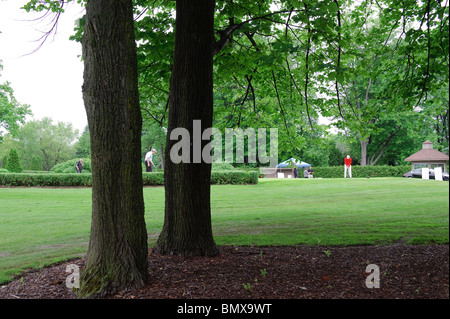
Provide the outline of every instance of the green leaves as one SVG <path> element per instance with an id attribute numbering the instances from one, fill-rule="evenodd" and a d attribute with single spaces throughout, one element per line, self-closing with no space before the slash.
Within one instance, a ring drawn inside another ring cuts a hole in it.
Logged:
<path id="1" fill-rule="evenodd" d="M 16 149 L 12 148 L 10 151 L 6 165 L 6 169 L 10 172 L 15 173 L 21 173 L 23 170 L 20 164 L 19 157 L 17 152 Z"/>
<path id="2" fill-rule="evenodd" d="M 38 0 L 32 0 L 30 1 L 24 5 L 23 9 L 24 9 L 28 12 L 33 11 L 40 12 L 45 10 L 48 11 L 55 12 L 53 13 L 60 12 L 64 12 L 63 5 L 64 7 L 64 1 L 60 1 L 44 0 L 46 1 Z M 65 2 L 69 2 L 73 0 L 69 0 Z"/>
<path id="3" fill-rule="evenodd" d="M 332 72 L 328 73 L 328 80 L 331 81 L 336 81 L 336 79 L 339 84 L 343 84 L 345 82 L 346 78 L 345 74 L 341 71 L 330 71 Z"/>
<path id="4" fill-rule="evenodd" d="M 24 105 L 20 103 L 15 99 L 13 90 L 10 86 L 9 82 L 0 83 L 0 144 L 2 140 L 2 134 L 3 129 L 5 129 L 14 135 L 16 135 L 19 124 L 23 124 L 27 115 L 31 115 L 30 109 L 28 105 Z M 0 64 L 0 71 L 2 68 L 1 62 Z"/>

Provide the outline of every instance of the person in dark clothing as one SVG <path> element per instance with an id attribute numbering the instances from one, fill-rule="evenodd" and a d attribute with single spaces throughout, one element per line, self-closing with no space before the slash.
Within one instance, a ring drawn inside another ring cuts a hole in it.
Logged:
<path id="1" fill-rule="evenodd" d="M 310 166 L 308 170 L 308 178 L 313 178 L 313 177 L 314 169 L 313 171 L 312 166 Z"/>
<path id="2" fill-rule="evenodd" d="M 77 173 L 81 173 L 84 165 L 81 158 L 80 159 L 76 164 L 76 167 Z"/>

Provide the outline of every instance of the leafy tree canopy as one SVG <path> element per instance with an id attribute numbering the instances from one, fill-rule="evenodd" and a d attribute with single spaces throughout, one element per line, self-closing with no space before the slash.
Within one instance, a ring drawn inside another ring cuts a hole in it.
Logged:
<path id="1" fill-rule="evenodd" d="M 14 96 L 13 88 L 12 90 L 9 82 L 5 82 L 0 84 L 0 143 L 2 140 L 2 136 L 5 130 L 10 132 L 12 134 L 16 134 L 20 124 L 24 124 L 26 115 L 32 115 L 28 105 L 24 105 L 18 102 Z M 2 69 L 2 65 L 0 60 L 0 72 Z"/>

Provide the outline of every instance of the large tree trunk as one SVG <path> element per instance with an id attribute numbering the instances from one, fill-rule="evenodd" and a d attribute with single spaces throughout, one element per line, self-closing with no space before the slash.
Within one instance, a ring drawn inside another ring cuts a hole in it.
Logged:
<path id="1" fill-rule="evenodd" d="M 91 140 L 92 174 L 92 222 L 90 239 L 85 268 L 81 274 L 81 286 L 78 292 L 78 297 L 102 297 L 120 290 L 135 289 L 144 285 L 146 280 L 148 251 L 143 198 L 141 161 L 140 162 L 142 121 L 140 112 L 137 79 L 137 63 L 131 0 L 92 0 L 87 2 L 85 31 L 83 38 L 84 76 L 83 95 L 88 121 Z"/>
<path id="2" fill-rule="evenodd" d="M 155 250 L 165 254 L 196 255 L 212 256 L 218 253 L 213 239 L 211 223 L 210 198 L 210 187 L 211 165 L 202 160 L 201 163 L 193 163 L 193 152 L 191 148 L 190 163 L 183 162 L 176 164 L 170 158 L 171 147 L 179 140 L 170 140 L 170 133 L 177 128 L 185 128 L 189 131 L 191 138 L 195 138 L 193 132 L 193 120 L 201 120 L 202 130 L 212 126 L 213 103 L 213 54 L 214 36 L 213 32 L 214 14 L 214 0 L 177 0 L 176 17 L 176 28 L 175 51 L 169 99 L 169 119 L 165 158 L 165 218 L 164 225 L 156 246 Z M 202 149 L 210 141 L 201 141 Z"/>

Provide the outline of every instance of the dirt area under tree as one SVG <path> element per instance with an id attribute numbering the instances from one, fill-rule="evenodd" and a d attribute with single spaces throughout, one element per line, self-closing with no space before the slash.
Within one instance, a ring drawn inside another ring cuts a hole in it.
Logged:
<path id="1" fill-rule="evenodd" d="M 109 298 L 116 299 L 303 299 L 449 299 L 449 245 L 405 245 L 401 244 L 389 246 L 363 246 L 343 247 L 303 246 L 245 247 L 219 246 L 220 254 L 214 258 L 198 257 L 164 256 L 149 251 L 149 274 L 146 286 L 136 291 L 121 292 Z M 82 268 L 85 261 L 81 258 L 26 273 L 9 283 L 0 286 L 0 299 L 75 299 L 73 292 L 66 287 L 67 264 L 75 264 Z M 371 289 L 366 287 L 366 279 L 371 274 L 366 272 L 366 267 L 370 264 L 376 265 L 380 272 L 380 287 Z"/>

